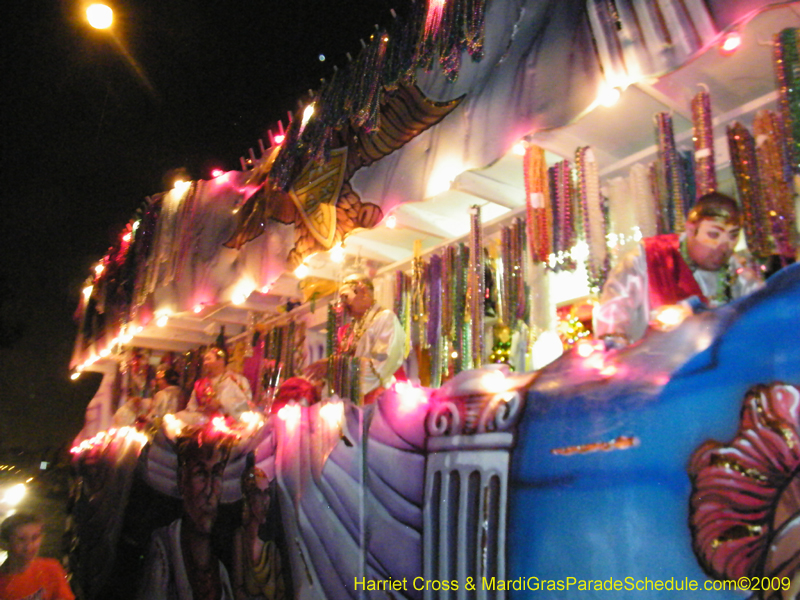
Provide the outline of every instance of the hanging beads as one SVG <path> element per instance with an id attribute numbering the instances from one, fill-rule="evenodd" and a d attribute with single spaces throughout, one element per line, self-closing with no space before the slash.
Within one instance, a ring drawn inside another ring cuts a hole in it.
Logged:
<path id="1" fill-rule="evenodd" d="M 691 103 L 693 126 L 694 152 L 696 199 L 717 189 L 714 153 L 714 146 L 712 120 L 709 94 L 704 91 L 695 95 Z"/>

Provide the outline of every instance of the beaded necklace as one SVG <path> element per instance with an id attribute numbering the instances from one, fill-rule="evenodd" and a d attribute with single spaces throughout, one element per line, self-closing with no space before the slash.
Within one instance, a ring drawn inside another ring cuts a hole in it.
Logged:
<path id="1" fill-rule="evenodd" d="M 708 298 L 713 308 L 730 302 L 732 298 L 733 279 L 735 275 L 734 271 L 730 267 L 730 262 L 726 262 L 717 272 L 717 283 L 714 295 Z M 693 273 L 701 267 L 689 256 L 687 240 L 684 236 L 680 241 L 680 252 L 683 259 L 690 268 Z"/>
<path id="2" fill-rule="evenodd" d="M 379 307 L 373 303 L 370 307 L 360 318 L 356 319 L 349 324 L 345 330 L 343 335 L 339 342 L 339 353 L 352 356 L 354 354 L 359 341 L 379 311 Z"/>

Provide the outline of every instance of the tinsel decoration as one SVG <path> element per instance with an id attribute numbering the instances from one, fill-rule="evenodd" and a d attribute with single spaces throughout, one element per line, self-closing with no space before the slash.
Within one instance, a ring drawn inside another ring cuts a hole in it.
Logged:
<path id="1" fill-rule="evenodd" d="M 782 151 L 785 141 L 780 119 L 776 114 L 768 110 L 760 110 L 755 115 L 753 127 L 757 148 L 757 161 L 765 212 L 770 228 L 774 245 L 774 252 L 787 259 L 794 259 L 796 252 L 796 219 L 791 176 L 786 168 L 784 151 Z"/>
<path id="2" fill-rule="evenodd" d="M 649 164 L 648 175 L 650 193 L 654 200 L 655 228 L 655 233 L 659 235 L 671 232 L 670 231 L 667 218 L 667 207 L 664 200 L 668 197 L 666 189 L 663 165 L 658 159 Z"/>
<path id="3" fill-rule="evenodd" d="M 674 138 L 672 118 L 669 113 L 662 112 L 655 115 L 658 152 L 658 161 L 660 162 L 664 180 L 664 191 L 666 196 L 661 199 L 665 210 L 664 220 L 667 228 L 667 232 L 678 232 L 683 230 L 685 224 L 684 201 L 684 188 L 683 177 Z"/>
<path id="4" fill-rule="evenodd" d="M 526 197 L 526 218 L 531 257 L 534 262 L 545 263 L 552 251 L 551 240 L 551 223 L 552 219 L 547 171 L 543 148 L 530 144 L 526 144 L 523 162 Z"/>
<path id="5" fill-rule="evenodd" d="M 349 97 L 353 104 L 353 123 L 368 133 L 375 132 L 379 128 L 378 118 L 379 114 L 381 77 L 386 56 L 389 37 L 385 32 L 377 32 L 371 36 L 370 42 L 366 49 L 359 54 L 359 64 L 355 71 L 363 74 L 357 82 Z"/>
<path id="6" fill-rule="evenodd" d="M 783 120 L 784 134 L 789 142 L 789 159 L 794 174 L 800 173 L 800 32 L 794 28 L 786 28 L 775 36 L 774 47 L 774 57 L 776 77 L 777 78 L 780 110 Z"/>
<path id="7" fill-rule="evenodd" d="M 638 223 L 642 236 L 647 237 L 656 235 L 657 229 L 656 220 L 657 214 L 656 205 L 656 201 L 652 193 L 649 180 L 649 171 L 647 166 L 641 164 L 637 164 L 630 168 L 629 174 L 631 194 L 631 200 L 636 216 L 635 223 Z"/>
<path id="8" fill-rule="evenodd" d="M 527 309 L 524 272 L 525 258 L 525 228 L 521 220 L 518 218 L 513 220 L 511 225 L 501 229 L 501 252 L 502 276 L 499 287 L 500 305 L 500 321 L 515 329 L 520 320 L 525 320 Z"/>
<path id="9" fill-rule="evenodd" d="M 529 305 L 530 292 L 526 277 L 528 262 L 525 250 L 527 246 L 527 241 L 526 228 L 523 221 L 519 218 L 515 218 L 512 223 L 512 239 L 514 243 L 513 258 L 517 267 L 515 270 L 516 275 L 512 290 L 516 295 L 516 329 L 520 329 L 520 326 L 524 327 L 530 320 L 530 303 Z"/>
<path id="10" fill-rule="evenodd" d="M 452 82 L 457 78 L 461 63 L 461 53 L 466 50 L 475 62 L 481 60 L 484 52 L 485 12 L 486 0 L 428 0 L 423 30 L 416 52 L 418 66 L 430 71 L 437 56 L 445 74 Z"/>
<path id="11" fill-rule="evenodd" d="M 326 333 L 326 356 L 330 356 L 333 355 L 336 349 L 336 339 L 338 327 L 337 316 L 337 312 L 334 303 L 329 303 L 327 312 Z"/>
<path id="12" fill-rule="evenodd" d="M 572 168 L 569 161 L 563 159 L 548 170 L 553 210 L 552 223 L 552 252 L 557 260 L 553 269 L 558 270 L 563 268 L 567 270 L 574 270 L 576 265 L 571 255 L 571 251 L 576 242 L 575 229 L 575 218 L 573 201 L 574 197 L 574 188 Z"/>
<path id="13" fill-rule="evenodd" d="M 280 384 L 287 379 L 296 375 L 295 366 L 301 363 L 302 353 L 305 337 L 305 331 L 303 326 L 298 327 L 293 320 L 286 324 L 277 326 L 264 332 L 262 353 L 263 359 L 261 370 L 261 381 L 264 397 L 271 399 Z"/>
<path id="14" fill-rule="evenodd" d="M 595 292 L 599 291 L 603 284 L 609 268 L 610 260 L 608 252 L 606 236 L 608 231 L 607 222 L 607 209 L 603 204 L 603 199 L 600 193 L 600 187 L 598 167 L 591 148 L 583 147 L 576 151 L 577 194 L 581 213 L 581 218 L 584 240 L 588 248 L 588 256 L 586 262 L 586 266 L 589 288 Z"/>
<path id="15" fill-rule="evenodd" d="M 300 140 L 300 133 L 301 119 L 296 118 L 291 121 L 285 134 L 285 138 L 281 145 L 281 149 L 276 158 L 269 173 L 269 177 L 276 187 L 286 192 L 299 174 L 304 164 L 303 160 L 306 155 L 306 149 Z"/>
<path id="16" fill-rule="evenodd" d="M 680 167 L 683 180 L 683 191 L 682 195 L 684 204 L 683 207 L 684 215 L 688 215 L 691 208 L 694 205 L 696 196 L 694 151 L 686 150 L 678 153 Z"/>
<path id="17" fill-rule="evenodd" d="M 431 38 L 440 33 L 440 28 L 444 14 L 446 0 L 428 0 L 428 5 L 425 22 L 424 31 L 425 38 Z"/>
<path id="18" fill-rule="evenodd" d="M 441 277 L 442 281 L 442 297 L 440 331 L 440 336 L 442 340 L 442 352 L 440 368 L 442 379 L 448 378 L 450 373 L 451 355 L 455 340 L 454 329 L 455 291 L 455 282 L 453 274 L 455 266 L 455 247 L 451 245 L 444 248 L 442 255 Z"/>
<path id="19" fill-rule="evenodd" d="M 280 151 L 269 173 L 273 187 L 287 191 L 308 160 L 326 160 L 336 138 L 347 133 L 348 122 L 368 133 L 379 130 L 378 116 L 383 90 L 395 90 L 400 80 L 414 84 L 416 68 L 432 69 L 437 58 L 450 81 L 456 78 L 461 66 L 461 54 L 465 49 L 476 62 L 482 58 L 485 32 L 485 0 L 429 0 L 429 2 L 414 2 L 406 19 L 396 18 L 389 31 L 375 32 L 359 55 L 342 69 L 335 68 L 330 81 L 323 82 L 318 93 L 312 94 L 316 100 L 314 116 L 301 133 L 298 117 L 291 121 Z"/>
<path id="20" fill-rule="evenodd" d="M 486 0 L 468 0 L 466 4 L 466 34 L 467 50 L 474 62 L 480 61 L 484 57 L 485 18 Z"/>
<path id="21" fill-rule="evenodd" d="M 441 37 L 444 41 L 443 51 L 440 56 L 440 65 L 448 80 L 456 81 L 461 65 L 461 55 L 466 48 L 465 25 L 465 11 L 467 0 L 445 0 L 445 5 L 440 32 Z"/>
<path id="22" fill-rule="evenodd" d="M 469 310 L 470 314 L 472 368 L 477 368 L 481 366 L 483 357 L 483 342 L 485 285 L 484 272 L 482 224 L 480 206 L 474 204 L 470 209 L 470 256 L 469 267 L 468 296 L 470 304 Z"/>
<path id="23" fill-rule="evenodd" d="M 360 362 L 360 358 L 342 354 L 337 354 L 329 358 L 329 368 L 330 376 L 328 380 L 330 382 L 331 392 L 342 398 L 349 398 L 354 404 L 361 404 L 363 400 L 361 396 L 360 378 L 361 374 Z"/>
<path id="24" fill-rule="evenodd" d="M 248 311 L 247 316 L 247 327 L 245 335 L 245 357 L 252 357 L 254 354 L 254 348 L 253 344 L 256 331 L 256 327 L 257 317 L 255 313 L 251 311 Z"/>
<path id="25" fill-rule="evenodd" d="M 397 89 L 399 81 L 411 82 L 414 78 L 415 60 L 415 50 L 423 29 L 421 24 L 425 17 L 425 8 L 423 2 L 416 2 L 411 4 L 411 12 L 406 20 L 395 17 L 390 26 L 388 33 L 388 40 L 381 78 L 383 89 L 391 91 Z"/>
<path id="26" fill-rule="evenodd" d="M 763 210 L 762 191 L 759 175 L 755 149 L 755 142 L 753 136 L 742 124 L 736 122 L 731 126 L 727 126 L 727 133 L 732 165 L 735 177 L 743 214 L 743 222 L 746 240 L 748 248 L 755 257 L 764 259 L 770 255 L 770 246 L 767 230 L 768 224 Z"/>
<path id="27" fill-rule="evenodd" d="M 714 150 L 714 143 L 710 97 L 707 91 L 701 91 L 693 97 L 691 104 L 693 126 L 695 189 L 695 197 L 698 198 L 717 189 Z"/>
<path id="28" fill-rule="evenodd" d="M 421 254 L 421 240 L 415 240 L 413 253 L 411 280 L 410 303 L 410 311 L 412 323 L 412 331 L 416 331 L 416 335 L 415 345 L 419 348 L 427 348 L 427 332 L 426 323 L 428 312 L 427 304 L 428 294 L 426 288 L 426 266 Z"/>
<path id="29" fill-rule="evenodd" d="M 299 325 L 292 319 L 287 326 L 287 338 L 290 342 L 287 346 L 286 369 L 286 378 L 296 376 L 295 370 L 296 364 L 302 364 L 303 354 L 303 350 L 305 346 L 305 327 L 304 322 Z"/>
<path id="30" fill-rule="evenodd" d="M 409 276 L 402 271 L 398 270 L 395 275 L 394 311 L 398 318 L 403 329 L 405 342 L 404 349 L 405 355 L 408 355 L 411 347 L 411 324 L 410 293 L 411 284 Z"/>
<path id="31" fill-rule="evenodd" d="M 501 230 L 501 246 L 500 250 L 501 254 L 500 268 L 498 268 L 499 309 L 498 313 L 499 321 L 513 326 L 511 315 L 516 314 L 516 297 L 513 284 L 514 274 L 514 265 L 512 261 L 512 240 L 511 227 L 503 227 Z"/>
<path id="32" fill-rule="evenodd" d="M 328 304 L 326 328 L 326 354 L 328 361 L 326 375 L 326 381 L 331 382 L 333 379 L 333 366 L 332 357 L 336 354 L 338 329 L 340 324 L 338 312 L 335 304 L 331 302 Z"/>
<path id="33" fill-rule="evenodd" d="M 468 306 L 467 301 L 468 283 L 469 248 L 461 242 L 457 247 L 453 270 L 453 277 L 455 281 L 455 298 L 453 315 L 454 341 L 455 350 L 457 354 L 455 359 L 454 372 L 456 374 L 470 367 L 469 354 L 470 356 L 468 317 Z"/>
<path id="34" fill-rule="evenodd" d="M 442 318 L 442 311 L 444 303 L 442 279 L 442 256 L 435 254 L 430 257 L 427 270 L 427 287 L 429 302 L 427 314 L 426 341 L 430 353 L 431 375 L 430 386 L 436 388 L 442 385 L 442 360 L 441 356 L 444 336 L 440 333 L 440 325 Z"/>

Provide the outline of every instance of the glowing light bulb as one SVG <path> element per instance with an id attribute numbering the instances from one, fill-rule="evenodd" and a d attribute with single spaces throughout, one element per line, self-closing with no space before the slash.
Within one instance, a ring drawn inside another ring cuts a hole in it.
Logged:
<path id="1" fill-rule="evenodd" d="M 232 431 L 227 425 L 224 417 L 220 416 L 215 416 L 211 421 L 212 427 L 216 430 L 220 432 L 227 433 L 231 433 Z"/>
<path id="2" fill-rule="evenodd" d="M 312 102 L 311 104 L 307 105 L 303 112 L 301 123 L 301 130 L 304 129 L 308 122 L 309 122 L 315 111 L 315 103 Z"/>
<path id="3" fill-rule="evenodd" d="M 500 370 L 494 370 L 488 372 L 481 377 L 481 382 L 486 390 L 490 393 L 497 393 L 504 390 L 506 386 L 505 383 L 505 376 Z"/>
<path id="4" fill-rule="evenodd" d="M 520 141 L 513 146 L 512 149 L 513 154 L 520 156 L 524 156 L 526 151 L 526 145 L 524 142 Z"/>
<path id="5" fill-rule="evenodd" d="M 611 377 L 618 373 L 618 368 L 614 365 L 606 365 L 600 372 L 600 374 L 606 377 Z"/>
<path id="6" fill-rule="evenodd" d="M 20 503 L 26 494 L 26 487 L 23 483 L 19 483 L 10 488 L 5 492 L 4 501 L 7 505 L 11 506 L 15 506 Z"/>
<path id="7" fill-rule="evenodd" d="M 161 314 L 163 315 L 158 316 L 156 320 L 156 325 L 159 327 L 163 327 L 167 325 L 169 319 L 169 315 L 165 314 Z"/>
<path id="8" fill-rule="evenodd" d="M 339 425 L 343 419 L 344 413 L 343 403 L 339 402 L 328 402 L 320 408 L 319 415 L 327 422 L 329 426 L 334 427 Z"/>
<path id="9" fill-rule="evenodd" d="M 76 371 L 71 374 L 70 377 L 72 381 L 76 380 L 80 377 L 81 373 L 81 372 L 76 370 Z"/>
<path id="10" fill-rule="evenodd" d="M 93 289 L 93 287 L 94 286 L 90 285 L 83 288 L 82 292 L 85 300 L 88 301 L 88 300 L 91 296 Z"/>
<path id="11" fill-rule="evenodd" d="M 334 262 L 339 264 L 343 262 L 345 257 L 344 251 L 341 243 L 337 243 L 329 252 L 330 260 Z"/>
<path id="12" fill-rule="evenodd" d="M 86 8 L 86 16 L 88 21 L 91 26 L 97 29 L 107 29 L 113 24 L 113 12 L 111 8 L 102 4 L 93 4 Z"/>
<path id="13" fill-rule="evenodd" d="M 279 418 L 286 422 L 287 426 L 295 426 L 300 421 L 301 415 L 301 406 L 294 404 L 287 404 L 279 410 L 277 414 Z"/>
<path id="14" fill-rule="evenodd" d="M 275 143 L 279 145 L 280 144 L 285 140 L 285 135 L 281 134 L 279 134 L 275 136 L 274 135 L 274 139 Z"/>
<path id="15" fill-rule="evenodd" d="M 397 218 L 394 214 L 387 216 L 386 223 L 386 227 L 390 229 L 392 229 L 396 228 L 397 224 Z"/>
<path id="16" fill-rule="evenodd" d="M 308 267 L 304 264 L 300 264 L 294 271 L 294 275 L 299 279 L 305 279 L 308 275 L 310 271 Z"/>
<path id="17" fill-rule="evenodd" d="M 591 355 L 594 351 L 594 347 L 591 341 L 585 340 L 580 340 L 576 345 L 576 351 L 580 357 L 586 358 Z"/>
<path id="18" fill-rule="evenodd" d="M 122 240 L 127 243 L 128 243 L 131 241 L 132 237 L 132 232 L 128 232 L 123 235 Z"/>
<path id="19" fill-rule="evenodd" d="M 251 428 L 257 427 L 263 423 L 263 418 L 258 412 L 250 411 L 246 411 L 240 416 L 240 420 L 247 426 Z"/>
<path id="20" fill-rule="evenodd" d="M 196 314 L 200 313 L 203 309 L 203 304 L 201 303 L 199 303 L 194 306 L 193 311 Z"/>
<path id="21" fill-rule="evenodd" d="M 244 303 L 249 295 L 245 291 L 239 290 L 234 293 L 230 301 L 235 305 L 240 305 Z"/>
<path id="22" fill-rule="evenodd" d="M 213 169 L 211 172 L 211 176 L 214 178 L 218 178 L 224 174 L 224 170 L 216 168 L 218 169 Z"/>
<path id="23" fill-rule="evenodd" d="M 674 305 L 667 305 L 660 307 L 657 311 L 653 325 L 658 329 L 664 331 L 668 331 L 678 326 L 692 313 L 691 309 L 683 305 L 678 304 Z"/>
<path id="24" fill-rule="evenodd" d="M 598 102 L 602 105 L 607 107 L 611 107 L 617 103 L 621 96 L 621 92 L 619 88 L 615 87 L 608 86 L 601 90 L 598 96 Z"/>
<path id="25" fill-rule="evenodd" d="M 409 382 L 400 381 L 395 384 L 395 390 L 398 394 L 400 400 L 399 409 L 406 412 L 411 411 L 417 408 L 421 405 L 427 403 L 427 397 L 423 389 L 416 386 Z"/>
<path id="26" fill-rule="evenodd" d="M 734 30 L 726 34 L 723 38 L 720 47 L 720 51 L 724 54 L 728 55 L 733 53 L 740 47 L 742 40 L 740 33 Z"/>

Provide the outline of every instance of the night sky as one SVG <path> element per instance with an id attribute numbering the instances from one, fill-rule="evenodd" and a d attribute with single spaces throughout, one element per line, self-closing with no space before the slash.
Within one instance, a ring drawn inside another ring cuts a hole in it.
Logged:
<path id="1" fill-rule="evenodd" d="M 2 191 L 0 234 L 0 447 L 21 446 L 32 449 L 58 446 L 71 440 L 82 427 L 84 410 L 99 382 L 99 376 L 85 375 L 75 382 L 69 380 L 68 366 L 76 331 L 73 319 L 82 283 L 145 197 L 168 188 L 167 177 L 177 169 L 186 169 L 192 178 L 208 178 L 212 168 L 238 169 L 240 159 L 276 126 L 309 88 L 319 88 L 320 77 L 330 78 L 334 65 L 344 66 L 348 51 L 354 58 L 377 24 L 388 27 L 391 7 L 402 13 L 408 0 L 228 0 L 123 0 L 111 4 L 115 11 L 114 40 L 108 33 L 91 29 L 84 19 L 81 3 L 73 1 L 8 2 L 3 40 Z"/>

